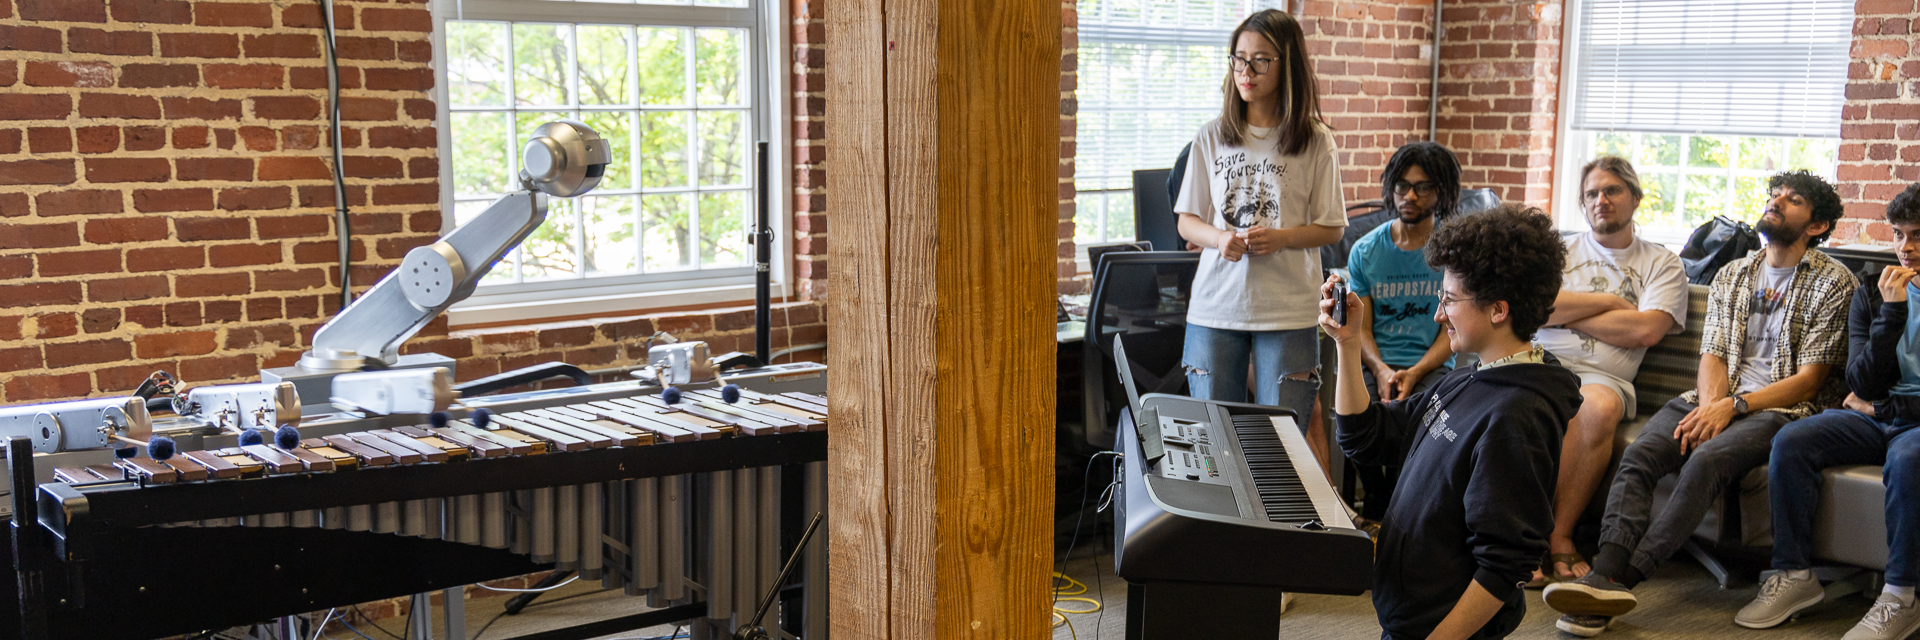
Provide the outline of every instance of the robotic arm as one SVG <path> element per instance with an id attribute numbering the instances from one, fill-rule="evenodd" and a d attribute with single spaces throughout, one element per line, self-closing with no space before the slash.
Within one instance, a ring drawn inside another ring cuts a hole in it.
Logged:
<path id="1" fill-rule="evenodd" d="M 536 128 L 523 153 L 524 166 L 519 175 L 524 190 L 506 195 L 466 225 L 460 227 L 433 244 L 412 249 L 395 269 L 321 328 L 314 336 L 312 349 L 301 357 L 299 367 L 310 371 L 349 371 L 361 369 L 364 358 L 376 358 L 390 365 L 396 361 L 399 346 L 452 305 L 470 296 L 483 275 L 545 222 L 551 197 L 575 197 L 596 187 L 612 158 L 606 142 L 586 124 L 562 119 Z"/>

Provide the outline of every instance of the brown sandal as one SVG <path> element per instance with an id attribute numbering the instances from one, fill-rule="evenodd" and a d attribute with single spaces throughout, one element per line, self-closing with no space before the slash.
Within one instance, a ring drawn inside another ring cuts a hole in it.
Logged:
<path id="1" fill-rule="evenodd" d="M 1578 553 L 1566 553 L 1562 554 L 1549 554 L 1547 566 L 1543 567 L 1543 575 L 1549 575 L 1551 581 L 1571 581 L 1579 578 L 1571 572 L 1576 564 L 1588 564 L 1590 573 L 1592 570 L 1591 563 Z M 1569 567 L 1569 572 L 1564 578 L 1556 571 L 1554 565 L 1563 564 Z"/>
<path id="2" fill-rule="evenodd" d="M 1547 584 L 1578 579 L 1574 577 L 1562 578 L 1554 569 L 1554 564 L 1565 564 L 1569 567 L 1570 571 L 1575 564 L 1588 564 L 1591 572 L 1591 565 L 1584 557 L 1577 553 L 1553 554 L 1549 553 L 1539 570 L 1539 577 L 1531 579 L 1523 587 L 1527 589 L 1543 589 Z"/>

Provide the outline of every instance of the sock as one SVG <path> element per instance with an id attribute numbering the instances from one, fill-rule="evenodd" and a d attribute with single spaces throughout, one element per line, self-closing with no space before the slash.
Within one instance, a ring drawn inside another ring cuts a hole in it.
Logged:
<path id="1" fill-rule="evenodd" d="M 1628 561 L 1631 554 L 1625 547 L 1611 543 L 1602 543 L 1592 565 L 1594 570 L 1604 576 L 1617 580 L 1629 567 Z"/>
<path id="2" fill-rule="evenodd" d="M 1631 552 L 1623 546 L 1611 543 L 1602 543 L 1592 565 L 1595 571 L 1621 585 L 1630 589 L 1645 580 L 1645 575 L 1629 563 Z"/>
<path id="3" fill-rule="evenodd" d="M 1883 588 L 1883 593 L 1895 596 L 1901 600 L 1903 606 L 1911 606 L 1915 604 L 1916 596 L 1916 588 L 1913 586 L 1898 586 L 1891 584 L 1885 584 Z"/>
<path id="4" fill-rule="evenodd" d="M 1784 572 L 1789 578 L 1797 581 L 1811 579 L 1814 577 L 1812 569 L 1802 569 L 1800 570 L 1785 570 Z"/>

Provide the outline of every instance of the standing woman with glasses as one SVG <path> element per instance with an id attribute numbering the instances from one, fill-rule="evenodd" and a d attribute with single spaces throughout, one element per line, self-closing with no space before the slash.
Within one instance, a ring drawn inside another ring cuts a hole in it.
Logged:
<path id="1" fill-rule="evenodd" d="M 1175 207 L 1182 237 L 1203 249 L 1190 303 L 1183 359 L 1193 397 L 1245 402 L 1251 360 L 1255 403 L 1293 410 L 1304 427 L 1318 390 L 1317 288 L 1321 272 L 1318 248 L 1339 240 L 1346 222 L 1334 142 L 1320 114 L 1315 79 L 1301 28 L 1292 16 L 1274 9 L 1252 14 L 1232 32 L 1221 116 L 1199 129 Z"/>

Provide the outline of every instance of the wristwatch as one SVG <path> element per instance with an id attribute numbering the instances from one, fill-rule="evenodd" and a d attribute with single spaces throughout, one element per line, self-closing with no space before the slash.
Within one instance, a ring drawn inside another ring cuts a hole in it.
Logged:
<path id="1" fill-rule="evenodd" d="M 1734 408 L 1736 413 L 1736 417 L 1748 415 L 1749 411 L 1749 404 L 1741 394 L 1731 396 L 1734 403 Z"/>

